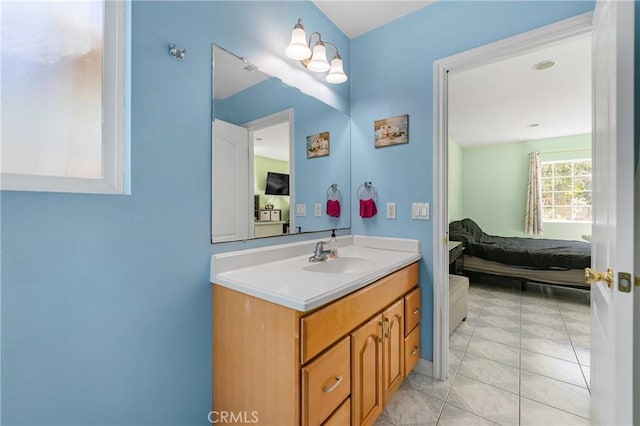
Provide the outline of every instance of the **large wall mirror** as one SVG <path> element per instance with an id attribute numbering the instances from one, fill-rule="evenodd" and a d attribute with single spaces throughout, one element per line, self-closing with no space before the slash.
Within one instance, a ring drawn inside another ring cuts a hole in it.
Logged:
<path id="1" fill-rule="evenodd" d="M 350 117 L 297 88 L 285 85 L 278 79 L 262 72 L 248 61 L 214 44 L 212 50 L 212 243 L 317 231 L 350 228 Z"/>

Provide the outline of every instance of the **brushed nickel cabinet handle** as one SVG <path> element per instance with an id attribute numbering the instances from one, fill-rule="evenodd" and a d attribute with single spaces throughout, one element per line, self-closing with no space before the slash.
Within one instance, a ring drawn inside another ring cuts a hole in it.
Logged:
<path id="1" fill-rule="evenodd" d="M 414 346 L 414 347 L 410 354 L 413 355 L 417 354 L 419 348 L 418 346 Z"/>
<path id="2" fill-rule="evenodd" d="M 418 314 L 420 310 L 420 308 L 418 307 L 414 309 L 412 313 L 414 314 Z"/>
<path id="3" fill-rule="evenodd" d="M 328 393 L 336 389 L 338 385 L 342 382 L 343 378 L 342 376 L 338 376 L 334 379 L 337 380 L 331 386 L 323 387 L 323 391 L 324 393 Z"/>

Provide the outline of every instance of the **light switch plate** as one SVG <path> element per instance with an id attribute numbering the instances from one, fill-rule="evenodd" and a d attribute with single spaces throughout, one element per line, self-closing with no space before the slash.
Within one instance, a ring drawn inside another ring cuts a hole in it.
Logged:
<path id="1" fill-rule="evenodd" d="M 315 203 L 314 208 L 315 217 L 320 217 L 322 214 L 322 207 L 320 203 Z"/>
<path id="2" fill-rule="evenodd" d="M 423 202 L 412 202 L 412 219 L 417 220 L 429 220 L 429 203 Z"/>
<path id="3" fill-rule="evenodd" d="M 306 216 L 306 204 L 296 204 L 296 216 L 302 217 Z"/>
<path id="4" fill-rule="evenodd" d="M 391 202 L 386 204 L 386 218 L 389 219 L 396 219 L 396 204 L 395 202 Z"/>

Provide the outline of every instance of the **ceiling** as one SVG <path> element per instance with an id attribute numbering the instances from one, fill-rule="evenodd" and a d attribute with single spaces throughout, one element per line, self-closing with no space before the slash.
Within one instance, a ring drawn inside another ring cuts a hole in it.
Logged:
<path id="1" fill-rule="evenodd" d="M 353 38 L 365 33 L 405 15 L 409 14 L 433 2 L 434 0 L 389 1 L 379 0 L 360 1 L 346 0 L 313 0 L 312 2 L 349 38 Z"/>
<path id="2" fill-rule="evenodd" d="M 260 71 L 253 65 L 245 61 L 231 53 L 215 45 L 213 46 L 214 64 L 213 83 L 215 100 L 220 100 L 224 99 L 263 81 L 270 77 Z"/>
<path id="3" fill-rule="evenodd" d="M 270 127 L 264 128 L 254 131 L 254 155 L 289 162 L 289 122 L 284 122 Z"/>
<path id="4" fill-rule="evenodd" d="M 591 132 L 591 36 L 578 38 L 505 60 L 449 75 L 449 138 L 464 147 L 568 136 Z M 550 68 L 538 71 L 531 66 L 546 60 L 556 60 L 557 64 Z"/>

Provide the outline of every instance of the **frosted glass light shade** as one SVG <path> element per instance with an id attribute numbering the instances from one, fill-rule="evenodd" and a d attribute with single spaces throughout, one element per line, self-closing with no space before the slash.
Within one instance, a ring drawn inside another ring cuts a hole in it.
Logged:
<path id="1" fill-rule="evenodd" d="M 286 56 L 292 59 L 297 60 L 303 60 L 308 59 L 311 55 L 311 50 L 307 45 L 306 38 L 306 34 L 303 28 L 294 28 L 292 32 L 291 39 L 290 43 L 285 50 Z"/>
<path id="2" fill-rule="evenodd" d="M 308 69 L 315 72 L 324 72 L 330 70 L 330 65 L 326 57 L 326 49 L 323 43 L 317 42 L 313 49 L 313 53 L 311 59 L 307 65 Z"/>
<path id="3" fill-rule="evenodd" d="M 336 84 L 345 82 L 348 78 L 343 69 L 343 63 L 342 59 L 338 56 L 337 56 L 332 59 L 329 72 L 325 79 L 327 82 Z"/>

